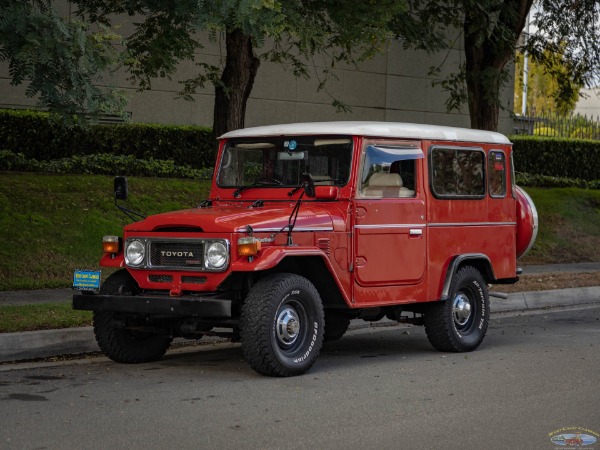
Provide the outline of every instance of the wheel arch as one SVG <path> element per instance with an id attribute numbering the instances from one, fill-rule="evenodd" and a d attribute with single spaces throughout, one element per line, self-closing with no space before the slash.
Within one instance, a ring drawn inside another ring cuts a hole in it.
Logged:
<path id="1" fill-rule="evenodd" d="M 285 257 L 274 267 L 264 274 L 281 272 L 292 273 L 302 276 L 309 280 L 315 287 L 319 293 L 322 301 L 325 308 L 334 308 L 347 307 L 349 303 L 347 298 L 342 290 L 338 279 L 332 272 L 328 263 L 322 256 L 316 255 L 290 255 Z"/>
<path id="2" fill-rule="evenodd" d="M 440 296 L 440 300 L 444 301 L 448 299 L 450 295 L 450 289 L 453 277 L 464 266 L 469 265 L 477 269 L 482 275 L 487 283 L 491 283 L 496 280 L 491 261 L 487 255 L 483 254 L 467 254 L 457 255 L 452 258 L 446 270 L 444 282 Z"/>

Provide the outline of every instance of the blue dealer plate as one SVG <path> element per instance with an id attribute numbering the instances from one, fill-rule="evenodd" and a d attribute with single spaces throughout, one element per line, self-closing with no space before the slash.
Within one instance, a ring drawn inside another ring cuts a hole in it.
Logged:
<path id="1" fill-rule="evenodd" d="M 73 289 L 84 290 L 98 291 L 100 287 L 101 271 L 95 271 L 75 269 L 73 279 Z"/>

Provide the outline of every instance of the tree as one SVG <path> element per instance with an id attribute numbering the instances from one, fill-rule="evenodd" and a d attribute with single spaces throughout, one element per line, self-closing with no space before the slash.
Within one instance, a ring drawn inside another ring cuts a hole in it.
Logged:
<path id="1" fill-rule="evenodd" d="M 243 127 L 247 102 L 262 60 L 266 60 L 281 64 L 299 77 L 309 78 L 318 57 L 322 68 L 318 71 L 319 89 L 326 89 L 326 82 L 335 77 L 333 69 L 342 63 L 353 65 L 371 57 L 381 50 L 393 35 L 389 27 L 393 22 L 396 35 L 403 35 L 405 44 L 431 48 L 436 40 L 435 33 L 429 41 L 419 24 L 419 16 L 409 10 L 405 0 L 368 0 L 361 2 L 349 2 L 342 0 L 186 0 L 175 2 L 168 0 L 71 0 L 75 15 L 84 28 L 89 31 L 92 23 L 108 31 L 114 14 L 127 14 L 136 17 L 136 28 L 132 35 L 124 37 L 120 63 L 129 73 L 132 81 L 141 89 L 149 89 L 155 77 L 173 77 L 182 61 L 194 61 L 199 69 L 197 75 L 183 82 L 181 96 L 189 100 L 199 87 L 211 82 L 215 87 L 214 132 L 217 136 L 227 131 Z M 215 40 L 224 39 L 226 54 L 223 63 L 216 65 L 196 60 L 201 43 L 197 38 L 199 32 L 207 32 Z M 11 59 L 11 65 L 23 47 L 22 42 L 6 47 L 7 36 L 2 35 L 0 43 L 5 59 Z M 24 2 L 9 0 L 15 3 L 23 3 L 30 7 L 43 4 L 42 15 L 51 11 L 51 0 L 31 0 Z M 35 78 L 39 68 L 35 65 L 17 81 Z M 70 65 L 63 68 L 65 77 L 77 75 L 77 66 Z M 343 110 L 344 105 L 337 99 L 332 99 L 334 106 Z M 107 64 L 97 64 L 96 74 L 106 69 Z M 102 50 L 108 55 L 108 41 L 104 40 Z M 52 11 L 57 27 L 61 26 L 58 16 Z M 13 33 L 19 37 L 24 31 L 16 28 Z M 32 11 L 26 10 L 22 17 L 31 17 Z M 44 95 L 46 84 L 37 90 Z M 38 51 L 33 58 L 45 58 Z M 59 102 L 45 106 L 59 107 Z M 91 69 L 88 78 L 93 78 Z"/>
<path id="2" fill-rule="evenodd" d="M 438 19 L 438 23 L 449 24 L 461 29 L 464 40 L 465 62 L 459 67 L 459 71 L 440 83 L 450 94 L 447 104 L 450 109 L 459 108 L 464 102 L 468 104 L 472 128 L 491 130 L 497 129 L 500 106 L 500 91 L 511 78 L 507 70 L 520 44 L 520 38 L 534 0 L 425 0 L 422 7 L 425 14 Z M 538 8 L 533 16 L 532 27 L 536 31 L 530 35 L 525 36 L 521 47 L 527 50 L 532 56 L 558 83 L 561 97 L 568 98 L 573 95 L 572 87 L 589 84 L 600 75 L 600 41 L 598 37 L 598 24 L 600 20 L 600 4 L 595 0 L 538 0 Z M 557 55 L 561 55 L 562 64 L 557 64 Z"/>
<path id="3" fill-rule="evenodd" d="M 27 2 L 16 0 L 3 0 L 0 10 L 0 61 L 8 61 L 12 85 L 19 85 L 27 81 L 26 96 L 31 97 L 39 96 L 39 104 L 70 119 L 73 115 L 92 116 L 121 113 L 125 102 L 124 97 L 115 89 L 108 87 L 102 87 L 100 74 L 110 68 L 117 59 L 111 42 L 116 36 L 106 28 L 99 25 L 94 31 L 84 17 L 77 16 L 64 20 L 47 0 L 38 0 Z"/>
<path id="4" fill-rule="evenodd" d="M 215 98 L 213 132 L 218 136 L 230 130 L 244 127 L 246 105 L 261 63 L 265 60 L 281 64 L 299 77 L 309 78 L 316 57 L 320 58 L 324 68 L 319 73 L 319 89 L 324 89 L 327 81 L 335 77 L 333 70 L 338 64 L 345 63 L 354 65 L 373 56 L 380 51 L 392 36 L 389 25 L 393 21 L 396 29 L 406 33 L 405 42 L 425 47 L 431 45 L 426 34 L 418 31 L 418 17 L 410 12 L 404 0 L 371 0 L 360 2 L 349 2 L 342 0 L 227 0 L 177 2 L 175 8 L 170 1 L 141 1 L 92 0 L 78 3 L 90 13 L 103 18 L 108 14 L 119 13 L 137 14 L 143 18 L 134 34 L 125 40 L 129 56 L 127 62 L 134 80 L 143 88 L 149 87 L 153 78 L 174 75 L 178 63 L 184 60 L 195 60 L 195 52 L 201 45 L 194 37 L 194 32 L 208 31 L 214 39 L 224 38 L 226 54 L 223 64 L 216 66 L 197 60 L 198 75 L 183 82 L 182 97 L 190 100 L 195 90 L 209 82 L 215 86 Z M 344 105 L 337 99 L 332 100 L 333 105 L 343 110 Z"/>
<path id="5" fill-rule="evenodd" d="M 542 113 L 550 114 L 567 115 L 573 111 L 579 98 L 579 90 L 584 87 L 581 85 L 573 85 L 567 90 L 572 94 L 568 97 L 565 92 L 553 76 L 549 75 L 545 65 L 539 63 L 533 58 L 528 63 L 527 114 L 531 116 Z M 520 50 L 515 57 L 515 65 L 514 105 L 519 107 L 522 103 L 524 78 L 523 77 L 524 53 Z M 566 67 L 562 63 L 562 55 L 558 54 L 554 54 L 555 60 L 554 70 L 561 71 L 567 71 Z M 573 83 L 570 79 L 566 81 Z"/>

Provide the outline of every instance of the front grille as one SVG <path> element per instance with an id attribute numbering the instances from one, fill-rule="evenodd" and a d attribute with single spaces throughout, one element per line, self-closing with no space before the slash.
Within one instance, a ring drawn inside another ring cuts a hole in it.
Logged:
<path id="1" fill-rule="evenodd" d="M 161 283 L 170 283 L 173 281 L 173 277 L 170 275 L 149 275 L 148 279 L 149 279 L 150 282 Z"/>
<path id="2" fill-rule="evenodd" d="M 193 284 L 203 284 L 207 281 L 207 277 L 197 276 L 183 276 L 181 277 L 181 281 L 182 283 Z"/>
<path id="3" fill-rule="evenodd" d="M 156 268 L 164 267 L 175 268 L 203 268 L 203 258 L 204 246 L 203 242 L 157 242 L 150 242 L 149 255 L 149 263 L 151 267 Z"/>

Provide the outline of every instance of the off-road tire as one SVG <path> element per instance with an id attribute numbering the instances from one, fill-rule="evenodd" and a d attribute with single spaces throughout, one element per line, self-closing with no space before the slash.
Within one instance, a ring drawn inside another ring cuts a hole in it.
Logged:
<path id="1" fill-rule="evenodd" d="M 325 312 L 325 324 L 324 341 L 327 342 L 338 340 L 343 337 L 348 329 L 351 320 L 347 317 L 332 313 Z"/>
<path id="2" fill-rule="evenodd" d="M 447 300 L 430 304 L 425 312 L 424 319 L 425 331 L 430 342 L 437 350 L 449 352 L 466 352 L 474 350 L 480 345 L 487 331 L 489 320 L 489 298 L 486 284 L 480 272 L 472 266 L 463 266 L 453 277 L 450 288 L 450 296 Z M 466 318 L 465 308 L 467 302 L 471 311 Z"/>
<path id="3" fill-rule="evenodd" d="M 109 312 L 97 312 L 93 313 L 93 322 L 95 337 L 100 348 L 111 360 L 122 363 L 141 363 L 155 361 L 161 358 L 169 347 L 172 339 L 167 336 L 128 330 L 115 327 L 116 319 L 115 313 Z M 110 275 L 100 288 L 100 294 L 117 295 L 135 295 L 138 289 L 136 282 L 124 268 Z"/>
<path id="4" fill-rule="evenodd" d="M 324 337 L 324 313 L 322 303 L 318 292 L 311 282 L 302 276 L 286 273 L 277 273 L 263 278 L 255 284 L 246 298 L 242 309 L 240 322 L 242 347 L 245 359 L 254 370 L 263 375 L 284 377 L 300 375 L 308 371 L 314 363 L 320 352 Z"/>

